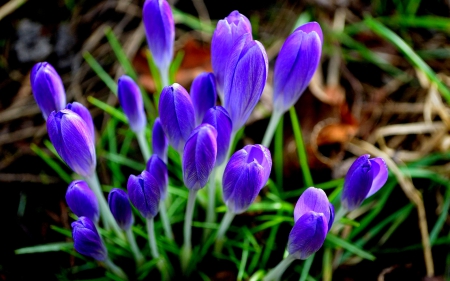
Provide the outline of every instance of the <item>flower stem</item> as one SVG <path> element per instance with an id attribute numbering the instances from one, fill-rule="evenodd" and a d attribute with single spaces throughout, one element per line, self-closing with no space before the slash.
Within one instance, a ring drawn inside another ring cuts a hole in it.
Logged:
<path id="1" fill-rule="evenodd" d="M 232 221 L 235 216 L 235 214 L 229 211 L 227 211 L 224 216 L 221 222 L 219 229 L 217 233 L 217 237 L 215 245 L 215 252 L 221 252 L 223 245 L 225 241 L 225 234 L 229 227 Z"/>
<path id="2" fill-rule="evenodd" d="M 295 260 L 295 257 L 292 255 L 290 255 L 285 258 L 273 269 L 263 278 L 263 281 L 269 281 L 276 280 L 280 280 L 282 275 L 290 264 Z"/>
<path id="3" fill-rule="evenodd" d="M 268 126 L 265 132 L 265 134 L 263 138 L 262 145 L 266 147 L 269 147 L 271 142 L 276 128 L 279 122 L 282 115 L 283 114 L 281 114 L 277 112 L 273 112 L 270 119 Z"/>
<path id="4" fill-rule="evenodd" d="M 174 239 L 174 238 L 171 227 L 170 221 L 167 214 L 167 208 L 166 210 L 165 200 L 161 200 L 160 203 L 160 209 L 159 207 L 160 213 L 159 211 L 160 214 L 164 230 L 165 235 L 168 239 L 173 241 Z"/>
<path id="5" fill-rule="evenodd" d="M 152 257 L 155 259 L 158 259 L 157 266 L 160 272 L 162 277 L 161 280 L 169 280 L 169 274 L 164 260 L 159 258 L 160 257 L 155 237 L 154 224 L 154 220 L 152 217 L 151 219 L 147 219 L 147 227 L 149 243 Z"/>
<path id="6" fill-rule="evenodd" d="M 211 175 L 210 176 L 208 188 L 208 202 L 206 218 L 206 222 L 209 223 L 214 223 L 216 219 L 215 206 L 216 181 L 217 167 L 215 167 L 212 171 Z M 204 242 L 209 235 L 211 231 L 211 229 L 205 228 L 203 235 Z"/>
<path id="7" fill-rule="evenodd" d="M 146 139 L 145 130 L 143 130 L 137 133 L 136 134 L 136 135 L 141 151 L 145 161 L 146 164 L 151 155 L 151 152 L 149 148 L 148 143 Z"/>
<path id="8" fill-rule="evenodd" d="M 191 256 L 192 252 L 191 238 L 191 234 L 193 214 L 195 203 L 196 198 L 197 190 L 190 190 L 187 205 L 185 216 L 184 227 L 184 243 L 182 247 L 181 254 L 181 264 L 183 272 L 186 272 Z"/>
<path id="9" fill-rule="evenodd" d="M 140 251 L 136 243 L 135 237 L 132 231 L 132 229 L 131 227 L 125 231 L 126 236 L 129 243 L 130 244 L 130 248 L 133 254 L 138 268 L 143 265 L 144 261 L 144 257 Z"/>
<path id="10" fill-rule="evenodd" d="M 169 68 L 167 69 L 160 69 L 160 73 L 162 85 L 162 87 L 169 86 Z"/>
<path id="11" fill-rule="evenodd" d="M 128 280 L 128 278 L 122 269 L 116 265 L 108 258 L 107 258 L 104 262 L 107 268 L 118 277 L 124 280 Z"/>

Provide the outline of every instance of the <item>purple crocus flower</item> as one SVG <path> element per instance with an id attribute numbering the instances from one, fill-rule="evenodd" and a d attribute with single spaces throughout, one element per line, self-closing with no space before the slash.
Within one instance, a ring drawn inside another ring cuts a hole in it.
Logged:
<path id="1" fill-rule="evenodd" d="M 234 153 L 230 159 L 225 169 L 223 176 L 223 197 L 229 211 L 236 214 L 239 214 L 247 210 L 251 203 L 253 202 L 260 191 L 266 184 L 270 175 L 272 165 L 272 161 L 270 151 L 264 146 L 258 144 L 256 145 L 248 145 Z"/>
<path id="2" fill-rule="evenodd" d="M 197 76 L 192 83 L 190 91 L 191 99 L 193 104 L 195 115 L 196 126 L 201 124 L 205 114 L 208 109 L 212 108 L 216 103 L 217 96 L 215 83 L 214 74 L 205 72 Z"/>
<path id="3" fill-rule="evenodd" d="M 89 177 L 94 173 L 96 165 L 96 156 L 95 147 L 93 139 L 94 139 L 88 126 L 84 120 L 79 115 L 68 109 L 64 109 L 57 112 L 55 111 L 51 113 L 47 121 L 47 130 L 51 141 L 59 155 L 68 166 L 75 172 L 85 177 Z"/>
<path id="4" fill-rule="evenodd" d="M 227 155 L 230 143 L 231 132 L 232 128 L 232 123 L 228 113 L 222 106 L 216 106 L 209 109 L 204 116 L 203 123 L 209 124 L 213 126 L 217 131 L 217 149 L 216 166 L 221 165 L 225 159 Z"/>
<path id="5" fill-rule="evenodd" d="M 89 111 L 85 106 L 80 103 L 76 102 L 71 103 L 67 104 L 65 108 L 70 110 L 74 112 L 80 116 L 85 122 L 88 128 L 89 132 L 89 133 L 93 138 L 94 144 L 95 142 L 95 130 L 93 121 L 92 116 Z"/>
<path id="6" fill-rule="evenodd" d="M 159 104 L 160 119 L 163 130 L 168 139 L 170 144 L 178 151 L 182 153 L 185 144 L 195 126 L 195 118 L 193 105 L 189 95 L 185 89 L 181 85 L 174 83 L 173 85 L 164 87 L 161 93 Z"/>
<path id="7" fill-rule="evenodd" d="M 85 217 L 80 217 L 79 219 L 71 224 L 72 228 L 72 235 L 74 242 L 74 247 L 76 251 L 84 255 L 92 258 L 99 261 L 103 261 L 107 259 L 107 250 L 103 243 L 93 222 L 89 218 Z"/>
<path id="8" fill-rule="evenodd" d="M 318 66 L 320 61 L 323 38 L 322 31 L 318 22 L 309 22 L 299 27 L 287 38 L 280 51 L 275 64 L 274 77 L 274 95 L 273 97 L 274 111 L 281 115 L 296 103 L 308 85 L 314 74 Z"/>
<path id="9" fill-rule="evenodd" d="M 161 118 L 157 117 L 154 122 L 152 133 L 152 151 L 161 159 L 167 164 L 167 160 L 168 146 L 169 145 L 168 140 L 163 130 L 160 119 Z"/>
<path id="10" fill-rule="evenodd" d="M 126 75 L 124 75 L 119 78 L 118 83 L 118 95 L 119 101 L 127 118 L 129 122 L 130 127 L 133 132 L 138 133 L 142 131 L 145 127 L 147 122 L 144 107 L 142 96 L 139 87 L 132 78 Z"/>
<path id="11" fill-rule="evenodd" d="M 245 34 L 249 34 L 251 40 L 251 32 L 252 30 L 251 25 L 248 19 L 237 11 L 233 11 L 224 19 L 219 21 L 213 35 L 211 45 L 211 58 L 212 66 L 215 76 L 217 85 L 217 89 L 222 101 L 223 99 L 224 82 L 226 71 L 226 67 L 236 42 L 241 35 Z"/>
<path id="12" fill-rule="evenodd" d="M 93 222 L 97 223 L 99 219 L 99 205 L 96 197 L 93 191 L 91 190 L 86 182 L 82 180 L 76 180 L 71 182 L 67 190 L 65 198 L 68 205 L 72 212 L 79 217 L 87 217 Z"/>
<path id="13" fill-rule="evenodd" d="M 224 107 L 229 114 L 232 121 L 233 129 L 233 133 L 241 128 L 247 120 L 260 98 L 264 88 L 267 79 L 268 65 L 267 55 L 263 46 L 258 41 L 252 40 L 250 34 L 244 34 L 239 38 L 234 46 L 233 51 L 228 59 L 229 61 L 227 65 L 224 83 Z"/>
<path id="14" fill-rule="evenodd" d="M 31 71 L 30 77 L 30 81 L 35 100 L 39 107 L 42 113 L 45 120 L 46 120 L 52 111 L 58 111 L 62 109 L 66 106 L 66 99 L 65 90 L 62 81 L 60 77 L 56 71 L 49 63 L 45 62 L 42 62 L 35 64 Z"/>
<path id="15" fill-rule="evenodd" d="M 160 189 L 160 193 L 161 201 L 165 199 L 167 194 L 168 180 L 168 170 L 166 164 L 155 154 L 153 154 L 148 161 L 146 167 L 146 171 L 150 173 L 156 180 L 159 185 Z"/>
<path id="16" fill-rule="evenodd" d="M 313 187 L 310 187 L 301 195 L 294 209 L 294 226 L 289 235 L 288 248 L 289 254 L 298 259 L 306 259 L 311 255 L 320 249 L 324 242 L 325 238 L 333 223 L 334 219 L 334 207 L 329 201 L 324 191 Z"/>
<path id="17" fill-rule="evenodd" d="M 377 192 L 386 182 L 388 177 L 388 170 L 385 161 L 381 158 L 375 158 L 369 159 L 370 155 L 366 154 L 357 158 L 348 171 L 345 179 L 341 199 L 342 206 L 349 211 L 351 211 L 359 207 L 365 199 Z"/>
<path id="18" fill-rule="evenodd" d="M 143 7 L 143 19 L 148 45 L 153 57 L 155 63 L 159 69 L 167 70 L 169 67 L 172 60 L 175 34 L 175 27 L 171 9 L 169 3 L 165 0 L 146 0 Z"/>
<path id="19" fill-rule="evenodd" d="M 113 188 L 110 192 L 108 196 L 108 204 L 111 211 L 117 223 L 122 230 L 127 230 L 131 227 L 134 222 L 134 218 L 132 213 L 132 209 L 130 203 L 127 193 L 123 190 L 118 188 Z"/>
<path id="20" fill-rule="evenodd" d="M 142 215 L 144 217 L 147 219 L 151 219 L 157 215 L 159 206 L 159 202 L 161 197 L 160 192 L 160 186 L 155 178 L 151 174 L 144 170 L 140 175 L 136 176 L 131 174 L 128 179 L 127 188 L 129 196 L 131 202 Z"/>
<path id="21" fill-rule="evenodd" d="M 185 146 L 182 160 L 183 174 L 183 179 L 187 188 L 191 190 L 199 190 L 205 186 L 212 171 L 215 165 L 217 150 L 217 132 L 215 128 L 208 124 L 202 124 L 195 129 L 187 141 Z"/>

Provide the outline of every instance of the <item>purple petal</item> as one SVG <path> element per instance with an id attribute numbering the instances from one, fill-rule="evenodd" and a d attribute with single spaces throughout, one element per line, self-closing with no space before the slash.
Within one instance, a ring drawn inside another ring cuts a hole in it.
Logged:
<path id="1" fill-rule="evenodd" d="M 388 176 L 388 171 L 387 166 L 383 158 L 373 158 L 373 159 L 369 159 L 372 165 L 373 175 L 373 180 L 372 185 L 366 197 L 367 198 L 374 194 L 375 193 L 386 183 Z"/>
<path id="2" fill-rule="evenodd" d="M 204 72 L 197 76 L 192 83 L 190 92 L 191 98 L 193 105 L 195 114 L 196 126 L 201 124 L 205 114 L 209 109 L 215 106 L 217 97 L 215 83 L 215 79 L 213 74 Z"/>
<path id="3" fill-rule="evenodd" d="M 186 142 L 195 126 L 195 118 L 193 106 L 189 95 L 185 89 L 179 84 L 176 83 L 171 86 L 167 86 L 163 89 L 160 97 L 159 106 L 160 118 L 161 124 L 170 144 L 181 153 L 183 150 L 185 142 Z"/>
<path id="4" fill-rule="evenodd" d="M 306 259 L 321 248 L 323 244 L 328 230 L 327 221 L 325 217 L 322 213 L 317 213 L 310 211 L 303 215 L 296 221 L 294 226 L 289 235 L 288 246 L 289 254 L 293 256 L 298 259 Z"/>
<path id="5" fill-rule="evenodd" d="M 113 188 L 110 192 L 108 196 L 108 201 L 109 207 L 117 223 L 121 229 L 126 230 L 130 229 L 130 228 L 134 222 L 134 218 L 132 212 L 132 210 L 127 193 L 123 190 L 118 188 Z"/>
<path id="6" fill-rule="evenodd" d="M 168 140 L 163 130 L 159 116 L 158 118 L 156 118 L 153 126 L 152 135 L 152 145 L 153 153 L 155 153 L 161 159 L 166 163 L 167 163 L 168 144 Z"/>
<path id="7" fill-rule="evenodd" d="M 329 203 L 330 211 L 330 218 L 328 222 L 328 231 L 330 231 L 334 222 L 335 216 L 335 209 L 333 204 L 331 203 Z"/>
<path id="8" fill-rule="evenodd" d="M 230 25 L 233 24 L 237 27 L 244 29 L 246 33 L 250 33 L 252 32 L 252 28 L 249 20 L 248 19 L 248 18 L 241 14 L 236 10 L 235 10 L 231 12 L 225 19 Z"/>
<path id="9" fill-rule="evenodd" d="M 136 208 L 145 218 L 150 219 L 156 216 L 158 212 L 160 198 L 160 194 L 159 185 L 156 180 L 151 174 L 144 170 L 139 176 L 130 175 L 128 180 L 127 187 L 129 198 L 131 202 Z"/>
<path id="10" fill-rule="evenodd" d="M 66 109 L 68 109 L 74 112 L 80 116 L 85 122 L 88 128 L 89 133 L 92 137 L 94 144 L 95 142 L 95 130 L 92 117 L 89 111 L 85 106 L 80 103 L 76 102 L 74 102 L 66 105 Z"/>
<path id="11" fill-rule="evenodd" d="M 167 71 L 172 60 L 173 52 L 173 47 L 175 35 L 175 28 L 171 8 L 167 1 L 163 0 L 146 0 L 143 9 L 143 19 L 148 45 L 153 57 L 153 59 L 160 70 L 162 69 Z"/>
<path id="12" fill-rule="evenodd" d="M 344 181 L 344 185 L 341 197 L 341 202 L 344 208 L 346 208 L 349 212 L 359 207 L 366 197 L 372 185 L 373 178 L 373 174 L 371 162 L 368 159 L 368 155 L 363 155 L 356 160 L 352 165 L 349 170 L 346 176 Z"/>
<path id="13" fill-rule="evenodd" d="M 107 252 L 106 248 L 103 243 L 93 222 L 89 218 L 85 217 L 80 217 L 78 221 L 73 222 L 71 225 L 73 229 L 72 235 L 74 242 L 74 247 L 76 251 L 82 254 L 94 258 L 95 260 L 104 261 L 107 257 Z"/>
<path id="14" fill-rule="evenodd" d="M 193 190 L 199 190 L 205 186 L 214 167 L 217 153 L 217 132 L 215 128 L 208 124 L 203 124 L 195 129 L 186 143 L 183 154 L 183 179 L 187 188 Z"/>
<path id="15" fill-rule="evenodd" d="M 97 199 L 93 191 L 89 187 L 85 181 L 79 180 L 71 182 L 67 190 L 65 198 L 68 205 L 72 212 L 79 217 L 87 217 L 94 222 L 97 223 L 99 219 L 99 207 Z"/>
<path id="16" fill-rule="evenodd" d="M 306 23 L 297 28 L 295 31 L 301 30 L 306 33 L 310 33 L 313 32 L 317 33 L 319 37 L 321 42 L 323 43 L 323 34 L 322 30 L 320 26 L 317 22 L 310 22 Z"/>
<path id="17" fill-rule="evenodd" d="M 314 188 L 315 187 L 310 187 L 304 191 L 298 200 L 295 207 L 294 212 L 294 222 L 296 222 L 300 217 L 309 212 L 313 211 L 316 213 L 323 213 L 327 223 L 330 221 L 330 203 L 325 193 L 322 189 Z"/>
<path id="18" fill-rule="evenodd" d="M 153 154 L 150 158 L 147 163 L 146 170 L 147 171 L 155 178 L 160 187 L 160 192 L 161 198 L 163 201 L 166 197 L 168 184 L 168 172 L 166 164 L 155 154 Z"/>
<path id="19" fill-rule="evenodd" d="M 147 121 L 144 109 L 143 99 L 138 85 L 134 81 L 131 77 L 124 75 L 119 78 L 118 83 L 118 96 L 120 104 L 129 122 L 130 127 L 133 132 L 137 133 L 141 132 L 145 128 Z"/>
<path id="20" fill-rule="evenodd" d="M 272 165 L 272 160 L 270 150 L 262 145 L 258 144 L 254 145 L 248 145 L 243 148 L 243 150 L 247 151 L 248 155 L 247 162 L 249 163 L 253 161 L 257 162 L 257 163 L 263 167 L 263 186 L 265 186 L 270 176 Z"/>
<path id="21" fill-rule="evenodd" d="M 203 122 L 212 125 L 217 131 L 217 149 L 216 166 L 221 165 L 224 161 L 227 155 L 230 143 L 231 134 L 232 126 L 231 120 L 228 114 L 224 108 L 220 106 L 216 106 L 211 108 L 206 112 Z"/>

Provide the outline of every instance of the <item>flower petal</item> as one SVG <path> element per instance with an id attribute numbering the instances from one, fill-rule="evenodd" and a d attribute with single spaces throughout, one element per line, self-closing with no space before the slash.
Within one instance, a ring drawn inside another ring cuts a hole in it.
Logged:
<path id="1" fill-rule="evenodd" d="M 163 130 L 160 119 L 161 118 L 157 117 L 154 122 L 152 133 L 152 145 L 153 153 L 155 153 L 160 159 L 164 161 L 164 163 L 167 163 L 168 144 L 168 140 Z"/>
<path id="2" fill-rule="evenodd" d="M 160 191 L 161 199 L 163 200 L 165 199 L 167 194 L 168 180 L 168 172 L 166 164 L 155 154 L 153 154 L 148 161 L 146 167 L 146 171 L 147 171 L 155 178 L 157 182 L 160 186 Z"/>
<path id="3" fill-rule="evenodd" d="M 330 204 L 328 199 L 325 193 L 322 189 L 311 187 L 305 190 L 298 200 L 295 207 L 294 212 L 294 223 L 302 216 L 310 211 L 314 211 L 315 212 L 324 214 L 327 224 L 330 220 Z"/>
<path id="4" fill-rule="evenodd" d="M 85 106 L 80 103 L 76 102 L 74 102 L 66 105 L 66 109 L 68 109 L 74 112 L 80 116 L 85 122 L 88 128 L 89 134 L 90 134 L 92 138 L 94 143 L 95 143 L 95 130 L 93 121 L 92 116 L 89 111 Z"/>
<path id="5" fill-rule="evenodd" d="M 72 235 L 74 242 L 74 247 L 76 251 L 82 254 L 94 258 L 95 260 L 104 261 L 107 257 L 107 252 L 106 248 L 103 243 L 93 222 L 89 218 L 85 217 L 80 217 L 78 221 L 73 222 L 71 225 L 73 229 Z"/>
<path id="6" fill-rule="evenodd" d="M 227 111 L 222 106 L 216 106 L 209 109 L 204 116 L 203 123 L 209 124 L 213 126 L 217 131 L 217 149 L 216 166 L 221 165 L 224 161 L 227 155 L 230 143 L 231 133 L 232 127 L 232 123 Z"/>
<path id="7" fill-rule="evenodd" d="M 110 192 L 108 196 L 108 203 L 110 210 L 121 229 L 126 230 L 130 229 L 130 228 L 134 222 L 134 218 L 132 213 L 132 209 L 130 203 L 127 193 L 123 190 L 118 188 L 113 188 Z"/>
<path id="8" fill-rule="evenodd" d="M 351 211 L 359 207 L 366 197 L 372 185 L 373 177 L 373 172 L 371 163 L 368 159 L 368 155 L 363 155 L 356 160 L 352 165 L 349 170 L 346 176 L 344 181 L 344 185 L 341 197 L 341 202 L 344 208 Z"/>
<path id="9" fill-rule="evenodd" d="M 130 175 L 127 185 L 128 194 L 131 202 L 145 218 L 150 219 L 156 216 L 158 212 L 160 197 L 160 188 L 155 178 L 146 171 L 143 171 L 139 176 Z"/>
<path id="10" fill-rule="evenodd" d="M 373 159 L 369 159 L 372 165 L 373 175 L 373 180 L 372 185 L 366 197 L 367 198 L 374 194 L 375 193 L 382 187 L 383 187 L 387 180 L 388 176 L 388 171 L 387 166 L 383 158 L 373 158 Z"/>
<path id="11" fill-rule="evenodd" d="M 133 132 L 138 133 L 142 131 L 145 128 L 147 121 L 144 109 L 143 99 L 139 87 L 132 78 L 126 75 L 124 75 L 119 78 L 118 83 L 118 96 L 120 104 L 129 122 L 130 127 Z"/>
<path id="12" fill-rule="evenodd" d="M 65 198 L 68 205 L 72 212 L 79 217 L 87 217 L 94 222 L 98 223 L 99 217 L 99 205 L 96 197 L 93 191 L 91 190 L 86 182 L 81 180 L 76 180 L 71 182 L 67 190 Z"/>
<path id="13" fill-rule="evenodd" d="M 214 74 L 205 72 L 197 76 L 192 83 L 190 91 L 191 98 L 193 105 L 195 114 L 196 126 L 201 124 L 205 114 L 209 109 L 215 106 L 217 97 Z"/>

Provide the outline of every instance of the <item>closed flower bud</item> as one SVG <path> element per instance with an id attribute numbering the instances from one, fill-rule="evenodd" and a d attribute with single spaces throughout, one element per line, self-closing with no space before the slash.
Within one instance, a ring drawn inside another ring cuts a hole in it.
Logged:
<path id="1" fill-rule="evenodd" d="M 204 187 L 208 181 L 208 179 L 215 165 L 217 150 L 217 132 L 215 128 L 208 124 L 202 124 L 194 130 L 186 143 L 182 159 L 183 173 L 183 179 L 187 188 L 191 190 L 198 190 Z"/>
<path id="2" fill-rule="evenodd" d="M 99 219 L 99 205 L 94 193 L 89 187 L 85 181 L 79 180 L 74 180 L 69 186 L 67 190 L 65 198 L 68 205 L 72 212 L 79 217 L 87 217 L 93 222 L 97 223 Z"/>
<path id="3" fill-rule="evenodd" d="M 120 104 L 128 120 L 130 127 L 133 132 L 138 133 L 144 130 L 147 121 L 146 118 L 142 96 L 139 87 L 133 80 L 131 77 L 124 75 L 119 78 L 118 83 L 118 96 Z"/>
<path id="4" fill-rule="evenodd" d="M 148 161 L 146 167 L 146 171 L 150 173 L 156 180 L 159 185 L 160 188 L 160 192 L 161 200 L 165 199 L 167 194 L 168 180 L 168 170 L 166 164 L 155 154 L 153 154 Z"/>
<path id="5" fill-rule="evenodd" d="M 89 128 L 84 120 L 79 115 L 68 109 L 64 109 L 57 112 L 55 111 L 51 113 L 47 121 L 47 130 L 51 141 L 59 155 L 68 166 L 75 172 L 85 177 L 88 177 L 94 173 L 96 165 L 96 155 L 93 137 Z"/>
<path id="6" fill-rule="evenodd" d="M 93 122 L 92 116 L 89 111 L 85 106 L 80 103 L 76 102 L 74 102 L 66 105 L 66 109 L 68 109 L 74 112 L 80 116 L 85 122 L 88 128 L 89 132 L 89 133 L 93 138 L 94 144 L 95 142 L 95 130 Z"/>
<path id="7" fill-rule="evenodd" d="M 192 83 L 190 91 L 191 99 L 193 104 L 195 115 L 196 126 L 201 124 L 205 114 L 209 109 L 215 106 L 217 97 L 216 90 L 214 75 L 212 73 L 208 73 L 204 72 L 197 76 Z"/>
<path id="8" fill-rule="evenodd" d="M 108 196 L 108 204 L 111 211 L 117 223 L 122 230 L 127 230 L 131 227 L 134 222 L 134 218 L 132 212 L 132 210 L 127 193 L 123 190 L 118 188 L 113 188 L 110 192 Z"/>
<path id="9" fill-rule="evenodd" d="M 217 88 L 219 94 L 223 102 L 224 79 L 226 72 L 226 67 L 232 52 L 234 46 L 239 37 L 244 34 L 249 34 L 251 40 L 251 25 L 248 19 L 237 11 L 233 11 L 224 19 L 219 21 L 213 35 L 211 45 L 211 57 L 212 67 L 215 75 Z"/>
<path id="10" fill-rule="evenodd" d="M 128 180 L 127 187 L 129 197 L 131 202 L 141 214 L 141 215 L 147 219 L 150 219 L 156 216 L 158 212 L 160 197 L 161 199 L 160 190 L 160 186 L 155 178 L 151 174 L 144 170 L 140 175 L 136 176 L 134 175 L 130 175 Z"/>
<path id="11" fill-rule="evenodd" d="M 179 84 L 176 83 L 172 85 L 164 87 L 161 93 L 159 104 L 160 119 L 163 130 L 168 139 L 170 144 L 178 151 L 182 153 L 185 144 L 195 126 L 195 118 L 193 105 L 189 95 L 185 89 Z"/>
<path id="12" fill-rule="evenodd" d="M 85 217 L 80 217 L 79 219 L 71 224 L 72 228 L 72 235 L 74 242 L 74 247 L 76 251 L 84 255 L 92 258 L 99 261 L 103 261 L 107 259 L 107 250 L 103 243 L 93 222 L 89 218 Z"/>
<path id="13" fill-rule="evenodd" d="M 224 83 L 224 107 L 229 114 L 232 121 L 233 129 L 234 133 L 244 125 L 260 98 L 264 88 L 267 79 L 268 65 L 267 55 L 263 46 L 258 41 L 252 40 L 250 34 L 244 34 L 238 39 L 228 60 Z"/>
<path id="14" fill-rule="evenodd" d="M 62 109 L 66 106 L 66 97 L 64 87 L 62 81 L 60 77 L 56 71 L 49 63 L 46 62 L 36 63 L 32 69 L 30 76 L 30 81 L 34 97 L 42 113 L 45 120 L 46 120 L 52 111 L 58 111 Z"/>
<path id="15" fill-rule="evenodd" d="M 230 211 L 236 214 L 246 211 L 252 202 L 253 202 L 260 191 L 266 184 L 270 175 L 272 165 L 272 161 L 270 151 L 265 147 L 261 145 L 248 145 L 234 153 L 230 159 L 225 169 L 223 176 L 223 195 L 225 203 Z"/>
<path id="16" fill-rule="evenodd" d="M 165 0 L 146 0 L 143 9 L 143 19 L 148 45 L 153 57 L 155 63 L 159 69 L 168 69 L 172 60 L 175 34 L 175 27 L 171 9 L 169 3 Z"/>
<path id="17" fill-rule="evenodd" d="M 153 153 L 154 153 L 161 159 L 167 164 L 167 160 L 168 146 L 169 145 L 168 140 L 163 130 L 160 119 L 159 117 L 155 119 L 152 132 L 152 145 Z"/>
<path id="18" fill-rule="evenodd" d="M 231 120 L 227 111 L 222 106 L 216 106 L 209 109 L 204 116 L 203 123 L 209 124 L 213 126 L 217 131 L 217 149 L 216 166 L 221 165 L 225 159 L 227 155 L 230 143 L 230 141 L 232 126 Z"/>
<path id="19" fill-rule="evenodd" d="M 301 195 L 294 209 L 294 226 L 289 235 L 288 248 L 289 254 L 298 259 L 306 259 L 321 248 L 325 240 L 325 238 L 333 223 L 334 217 L 334 207 L 329 201 L 323 190 L 310 187 Z"/>
<path id="20" fill-rule="evenodd" d="M 273 99 L 274 107 L 274 111 L 282 115 L 285 112 L 296 103 L 308 85 L 316 70 L 320 61 L 323 38 L 321 28 L 317 22 L 309 22 L 299 27 L 287 38 L 280 51 L 275 64 L 274 75 L 274 94 Z"/>
<path id="21" fill-rule="evenodd" d="M 357 158 L 348 171 L 344 181 L 344 185 L 341 197 L 341 202 L 343 207 L 350 211 L 354 210 L 360 206 L 364 200 L 372 195 L 376 192 L 386 183 L 388 175 L 388 170 L 385 161 L 381 158 L 375 158 L 369 159 L 370 155 L 366 154 Z"/>

